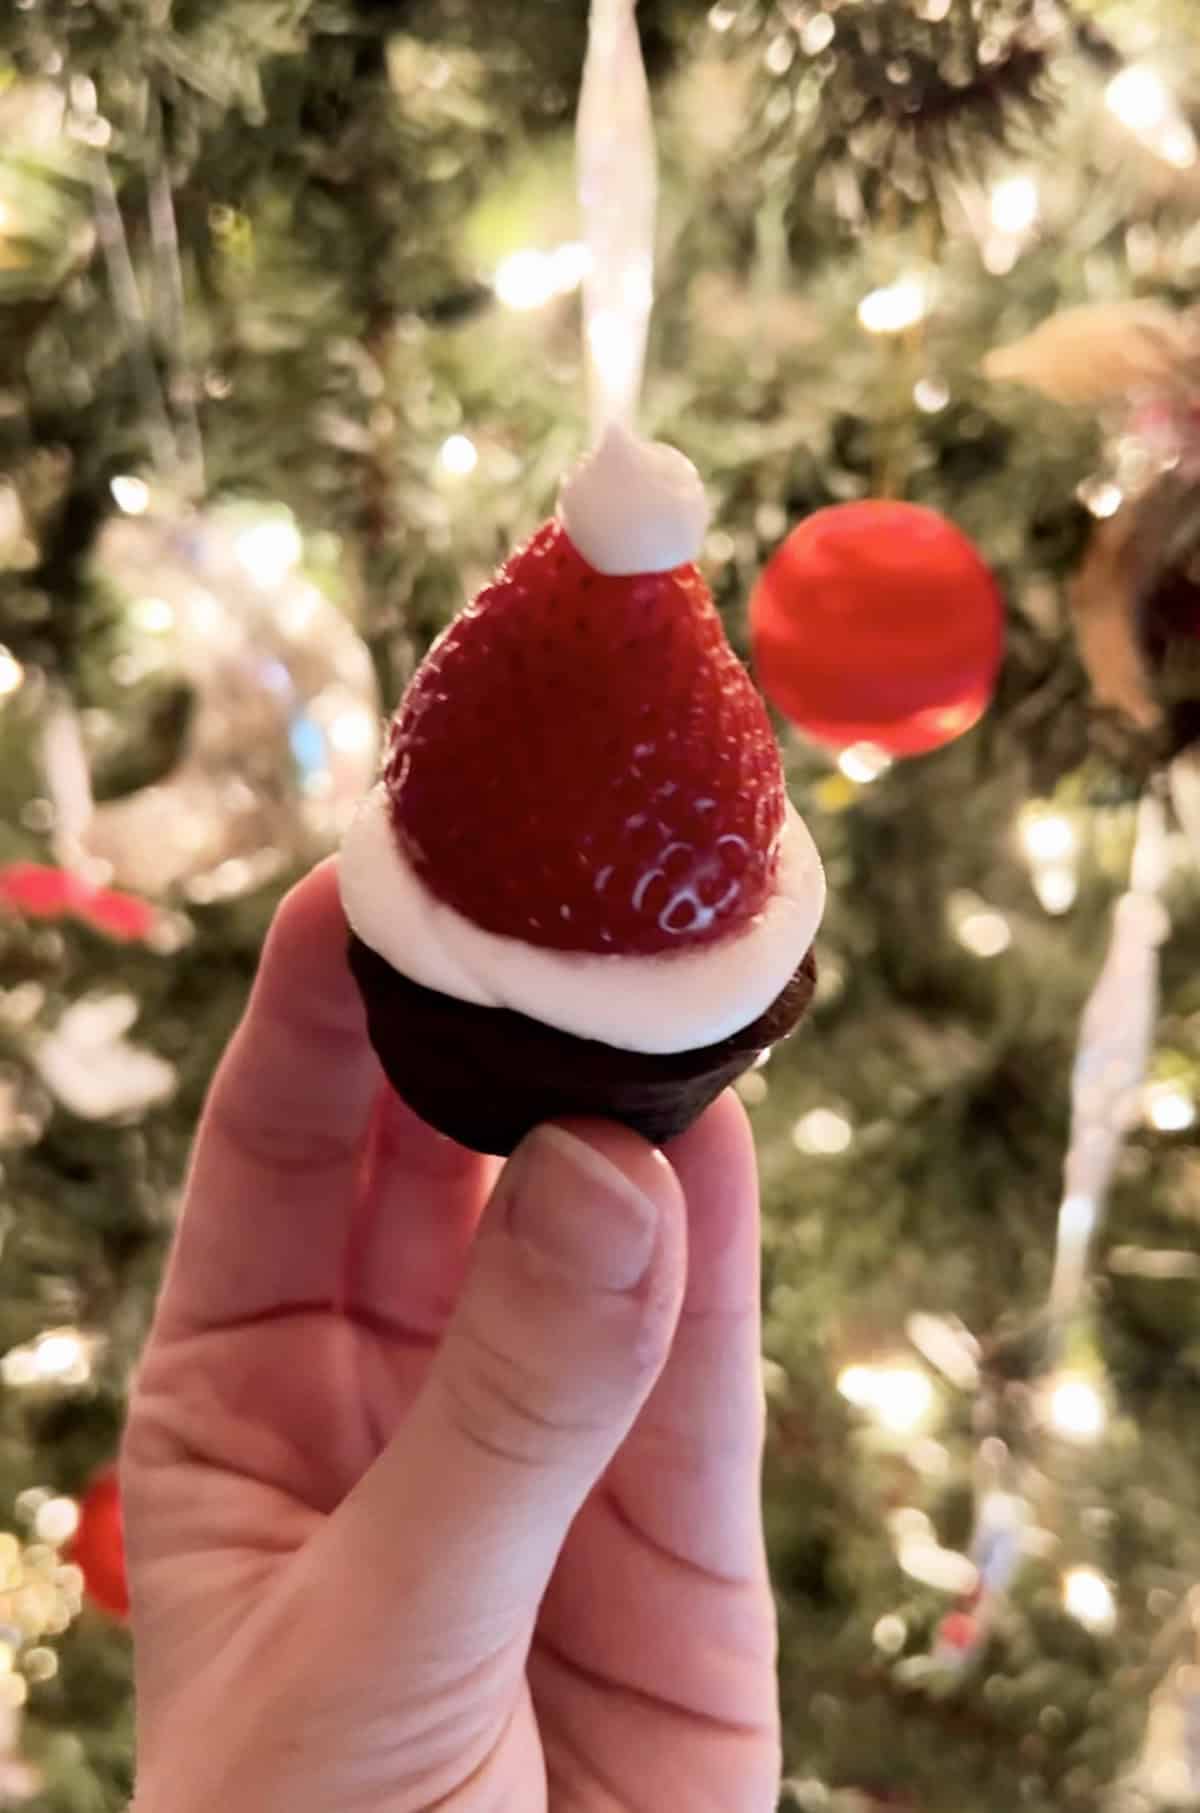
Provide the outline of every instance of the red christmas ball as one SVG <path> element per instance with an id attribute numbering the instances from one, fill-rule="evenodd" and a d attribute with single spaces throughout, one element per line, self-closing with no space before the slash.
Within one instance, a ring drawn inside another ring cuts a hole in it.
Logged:
<path id="1" fill-rule="evenodd" d="M 973 544 L 958 528 L 931 509 L 902 502 L 871 500 L 822 509 L 801 523 L 778 548 L 756 584 L 750 603 L 754 659 L 761 687 L 776 708 L 811 738 L 839 749 L 863 741 L 898 756 L 922 754 L 948 743 L 973 727 L 990 701 L 1003 651 L 1003 604 L 997 583 Z"/>
<path id="2" fill-rule="evenodd" d="M 80 1502 L 80 1520 L 69 1550 L 69 1559 L 81 1569 L 88 1599 L 112 1617 L 124 1622 L 130 1610 L 125 1564 L 122 1511 L 116 1467 L 106 1467 L 95 1475 Z"/>

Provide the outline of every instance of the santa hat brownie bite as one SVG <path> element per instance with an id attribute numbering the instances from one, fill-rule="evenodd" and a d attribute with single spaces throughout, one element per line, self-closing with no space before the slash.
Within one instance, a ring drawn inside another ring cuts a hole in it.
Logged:
<path id="1" fill-rule="evenodd" d="M 809 834 L 787 801 L 777 748 L 763 703 L 730 646 L 696 560 L 708 520 L 700 477 L 683 455 L 612 427 L 563 487 L 558 511 L 451 623 L 415 674 L 391 726 L 383 776 L 358 813 L 341 854 L 342 892 L 373 1043 L 394 1086 L 425 1119 L 465 1145 L 505 1154 L 539 1121 L 573 1113 L 613 1117 L 658 1142 L 680 1133 L 731 1080 L 798 1022 L 814 987 L 811 947 L 824 904 L 824 874 Z"/>

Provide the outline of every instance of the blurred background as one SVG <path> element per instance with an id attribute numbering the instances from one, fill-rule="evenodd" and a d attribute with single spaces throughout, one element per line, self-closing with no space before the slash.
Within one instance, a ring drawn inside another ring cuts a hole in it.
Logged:
<path id="1" fill-rule="evenodd" d="M 715 508 L 704 564 L 738 651 L 752 655 L 747 598 L 776 547 L 817 508 L 883 498 L 934 507 L 972 538 L 1003 590 L 1008 653 L 982 723 L 927 754 L 848 712 L 836 675 L 876 658 L 892 517 L 860 520 L 864 584 L 823 617 L 799 577 L 780 605 L 795 642 L 774 660 L 789 785 L 825 856 L 832 885 L 816 1009 L 798 1037 L 743 1079 L 764 1173 L 768 1531 L 780 1609 L 788 1806 L 808 1813 L 1117 1811 L 1200 1806 L 1200 1167 L 1195 1128 L 1200 1075 L 1200 327 L 1189 311 L 1200 268 L 1200 39 L 1193 0 L 641 0 L 661 159 L 657 301 L 642 424 L 696 460 Z M 586 433 L 572 133 L 587 26 L 582 0 L 9 0 L 0 36 L 0 1805 L 85 1813 L 121 1807 L 131 1788 L 130 1666 L 111 1463 L 200 1102 L 281 890 L 335 840 L 374 771 L 381 718 L 448 615 L 545 514 Z M 915 676 L 949 708 L 980 676 L 958 671 L 934 613 L 907 641 Z M 1115 923 L 1123 940 L 1077 1059 L 1080 1019 Z"/>

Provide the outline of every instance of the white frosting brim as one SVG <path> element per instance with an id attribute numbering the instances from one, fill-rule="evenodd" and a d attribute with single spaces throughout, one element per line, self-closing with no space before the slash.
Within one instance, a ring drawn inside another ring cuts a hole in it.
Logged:
<path id="1" fill-rule="evenodd" d="M 343 845 L 340 862 L 341 893 L 347 919 L 359 938 L 394 968 L 417 983 L 469 1003 L 512 1009 L 560 1030 L 634 1052 L 667 1054 L 709 1045 L 749 1025 L 776 999 L 812 944 L 825 906 L 825 880 L 820 858 L 807 827 L 789 804 L 774 892 L 763 912 L 739 935 L 692 950 L 645 956 L 561 951 L 537 946 L 480 928 L 432 895 L 408 862 L 393 831 L 386 793 L 381 783 L 362 802 Z"/>

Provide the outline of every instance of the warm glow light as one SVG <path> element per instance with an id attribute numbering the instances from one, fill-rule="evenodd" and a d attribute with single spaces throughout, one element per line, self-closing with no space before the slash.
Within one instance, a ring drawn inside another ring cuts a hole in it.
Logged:
<path id="1" fill-rule="evenodd" d="M 1083 480 L 1077 488 L 1076 495 L 1092 516 L 1100 520 L 1106 520 L 1116 515 L 1124 502 L 1124 493 L 1121 487 L 1110 479 L 1097 477 Z"/>
<path id="2" fill-rule="evenodd" d="M 816 13 L 801 27 L 799 40 L 803 52 L 810 56 L 816 56 L 829 47 L 833 40 L 836 32 L 835 22 L 830 12 L 821 11 Z"/>
<path id="3" fill-rule="evenodd" d="M 478 464 L 478 451 L 473 441 L 466 434 L 457 433 L 450 436 L 443 442 L 439 455 L 439 460 L 443 470 L 455 476 L 464 477 L 473 472 Z"/>
<path id="4" fill-rule="evenodd" d="M 874 1412 L 880 1422 L 896 1434 L 905 1434 L 916 1429 L 927 1417 L 934 1403 L 933 1387 L 925 1373 L 911 1367 L 898 1366 L 881 1370 L 877 1373 L 873 1407 Z"/>
<path id="5" fill-rule="evenodd" d="M 881 777 L 892 766 L 892 758 L 883 750 L 868 742 L 860 742 L 845 748 L 838 757 L 837 764 L 842 774 L 852 781 L 861 784 L 868 784 Z"/>
<path id="6" fill-rule="evenodd" d="M 79 1506 L 73 1499 L 63 1496 L 48 1498 L 37 1510 L 34 1521 L 34 1532 L 39 1541 L 58 1546 L 68 1541 L 76 1532 L 79 1522 Z"/>
<path id="7" fill-rule="evenodd" d="M 956 927 L 957 937 L 964 947 L 973 954 L 982 958 L 991 958 L 1003 953 L 1012 943 L 1012 934 L 1008 921 L 1001 913 L 991 910 L 969 912 Z"/>
<path id="8" fill-rule="evenodd" d="M 1062 1376 L 1052 1385 L 1049 1396 L 1048 1413 L 1050 1424 L 1062 1436 L 1078 1442 L 1091 1442 L 1097 1440 L 1103 1432 L 1107 1422 L 1107 1410 L 1102 1396 L 1087 1379 L 1076 1376 Z"/>
<path id="9" fill-rule="evenodd" d="M 795 1123 L 792 1132 L 793 1143 L 800 1151 L 817 1155 L 834 1155 L 846 1152 L 853 1140 L 853 1127 L 843 1114 L 827 1108 L 817 1108 L 808 1112 Z"/>
<path id="10" fill-rule="evenodd" d="M 1039 194 L 1037 182 L 1031 176 L 1015 176 L 999 182 L 992 187 L 990 198 L 990 212 L 993 225 L 998 231 L 1015 236 L 1027 232 L 1037 220 L 1039 209 Z"/>
<path id="11" fill-rule="evenodd" d="M 1062 1599 L 1066 1610 L 1081 1623 L 1093 1630 L 1110 1630 L 1116 1621 L 1116 1604 L 1108 1583 L 1093 1569 L 1081 1566 L 1071 1569 L 1064 1575 L 1062 1585 Z"/>
<path id="12" fill-rule="evenodd" d="M 168 631 L 174 623 L 174 613 L 170 603 L 158 597 L 148 597 L 138 601 L 132 608 L 131 615 L 140 627 L 150 632 L 161 633 Z"/>
<path id="13" fill-rule="evenodd" d="M 1131 130 L 1139 134 L 1151 134 L 1168 122 L 1174 110 L 1171 98 L 1164 84 L 1154 71 L 1142 65 L 1133 65 L 1124 69 L 1110 81 L 1105 94 L 1106 103 L 1112 113 Z"/>
<path id="14" fill-rule="evenodd" d="M 127 514 L 136 515 L 142 514 L 147 510 L 150 500 L 149 486 L 140 478 L 130 475 L 117 475 L 110 482 L 110 491 L 118 507 Z"/>
<path id="15" fill-rule="evenodd" d="M 92 1373 L 92 1343 L 77 1330 L 65 1328 L 45 1332 L 33 1341 L 9 1350 L 0 1361 L 0 1375 L 7 1386 L 21 1388 L 51 1383 L 75 1386 L 87 1383 Z"/>
<path id="16" fill-rule="evenodd" d="M 858 305 L 858 320 L 867 331 L 878 334 L 888 334 L 902 332 L 918 324 L 928 312 L 929 299 L 926 285 L 920 278 L 913 276 L 897 280 L 894 284 L 869 292 Z"/>
<path id="17" fill-rule="evenodd" d="M 375 736 L 376 722 L 374 714 L 363 708 L 349 707 L 338 714 L 330 726 L 329 739 L 334 748 L 345 754 L 356 754 L 364 752 L 371 748 Z"/>
<path id="18" fill-rule="evenodd" d="M 1149 1085 L 1145 1091 L 1144 1108 L 1147 1122 L 1159 1131 L 1168 1132 L 1184 1131 L 1195 1123 L 1197 1112 L 1193 1097 L 1177 1082 L 1161 1082 Z"/>
<path id="19" fill-rule="evenodd" d="M 1074 903 L 1078 892 L 1078 881 L 1074 870 L 1064 864 L 1051 864 L 1035 868 L 1032 878 L 1034 890 L 1043 908 L 1051 914 L 1066 913 Z"/>
<path id="20" fill-rule="evenodd" d="M 1188 169 L 1196 162 L 1198 151 L 1195 135 L 1179 110 L 1167 87 L 1155 72 L 1143 65 L 1133 65 L 1123 70 L 1109 82 L 1105 97 L 1109 109 L 1150 151 L 1175 168 Z"/>
<path id="21" fill-rule="evenodd" d="M 873 1629 L 872 1636 L 874 1645 L 889 1655 L 896 1655 L 902 1650 L 907 1639 L 907 1627 L 903 1619 L 896 1614 L 886 1614 L 878 1619 Z"/>
<path id="22" fill-rule="evenodd" d="M 873 1399 L 875 1370 L 862 1365 L 853 1365 L 843 1369 L 837 1381 L 837 1387 L 842 1396 L 859 1408 L 869 1408 Z"/>
<path id="23" fill-rule="evenodd" d="M 8 649 L 0 645 L 0 698 L 14 693 L 20 688 L 24 678 L 24 667 Z"/>
<path id="24" fill-rule="evenodd" d="M 87 1360 L 86 1346 L 82 1336 L 75 1330 L 63 1330 L 44 1334 L 34 1345 L 35 1368 L 39 1377 L 46 1380 L 72 1377 Z"/>
<path id="25" fill-rule="evenodd" d="M 894 1434 L 904 1435 L 914 1432 L 926 1419 L 934 1405 L 934 1390 L 925 1373 L 911 1366 L 876 1367 L 853 1365 L 842 1370 L 837 1382 L 839 1393 L 857 1407 L 871 1413 L 877 1421 Z"/>
<path id="26" fill-rule="evenodd" d="M 590 250 L 580 242 L 569 242 L 551 252 L 530 248 L 518 251 L 505 258 L 496 270 L 493 285 L 498 300 L 506 306 L 519 311 L 533 310 L 544 306 L 552 300 L 577 288 L 589 270 L 591 262 Z"/>
<path id="27" fill-rule="evenodd" d="M 1077 848 L 1078 838 L 1074 825 L 1065 815 L 1050 811 L 1034 811 L 1023 816 L 1021 824 L 1021 837 L 1026 853 L 1030 860 L 1039 864 L 1061 862 L 1073 854 Z"/>
<path id="28" fill-rule="evenodd" d="M 235 539 L 235 550 L 243 566 L 257 585 L 266 588 L 278 585 L 300 560 L 303 549 L 302 538 L 294 523 L 285 518 L 274 518 L 243 530 Z"/>
<path id="29" fill-rule="evenodd" d="M 913 394 L 916 405 L 922 413 L 931 414 L 938 413 L 947 406 L 950 400 L 950 390 L 943 381 L 929 378 L 922 378 L 915 384 Z"/>
<path id="30" fill-rule="evenodd" d="M 898 1564 L 909 1576 L 937 1590 L 958 1596 L 973 1592 L 978 1584 L 978 1570 L 968 1557 L 957 1551 L 943 1547 L 931 1538 L 918 1536 L 900 1542 L 897 1552 Z"/>

